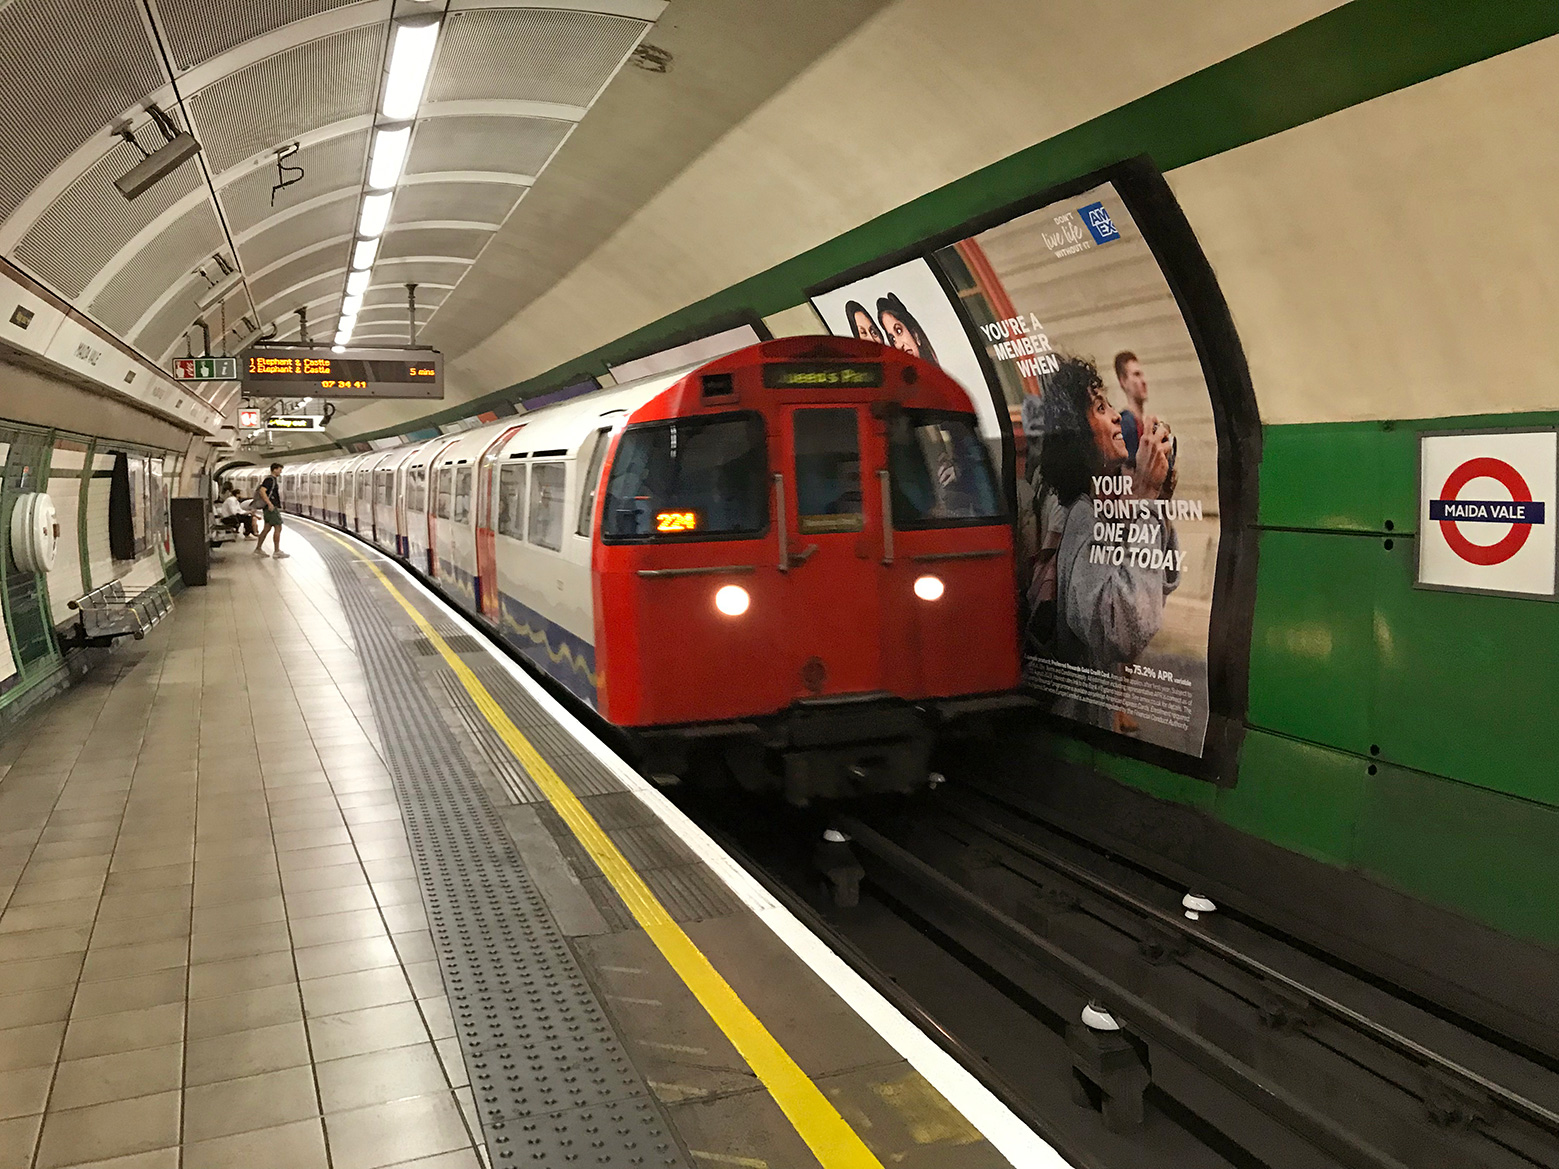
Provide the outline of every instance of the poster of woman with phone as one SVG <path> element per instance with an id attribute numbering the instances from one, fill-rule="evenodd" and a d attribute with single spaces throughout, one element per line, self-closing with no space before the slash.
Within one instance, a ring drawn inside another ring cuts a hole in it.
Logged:
<path id="1" fill-rule="evenodd" d="M 1044 387 L 1044 422 L 1046 437 L 1038 469 L 1042 493 L 1052 496 L 1063 511 L 1056 555 L 1053 653 L 1058 662 L 1124 681 L 1125 668 L 1137 660 L 1160 630 L 1166 599 L 1180 584 L 1179 542 L 1173 523 L 1153 504 L 1172 499 L 1175 483 L 1172 461 L 1174 441 L 1166 424 L 1155 421 L 1143 435 L 1135 462 L 1128 455 L 1119 412 L 1110 402 L 1096 367 L 1083 357 L 1063 357 Z M 1123 710 L 1064 695 L 1056 700 L 1055 711 L 1081 721 L 1121 731 Z M 1114 516 L 1141 516 L 1138 521 L 1114 522 Z"/>

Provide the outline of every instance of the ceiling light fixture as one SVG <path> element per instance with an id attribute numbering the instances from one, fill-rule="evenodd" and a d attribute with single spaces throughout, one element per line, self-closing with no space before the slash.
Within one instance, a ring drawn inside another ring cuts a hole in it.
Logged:
<path id="1" fill-rule="evenodd" d="M 387 190 L 394 187 L 400 177 L 409 144 L 411 125 L 395 129 L 381 129 L 376 132 L 368 181 L 369 187 L 376 190 Z"/>
<path id="2" fill-rule="evenodd" d="M 359 240 L 355 245 L 352 262 L 353 270 L 367 270 L 373 265 L 379 244 L 379 240 L 375 238 Z"/>
<path id="3" fill-rule="evenodd" d="M 414 117 L 420 104 L 436 46 L 440 22 L 435 20 L 427 23 L 401 23 L 396 28 L 395 36 L 381 110 L 384 117 L 396 121 L 405 121 Z"/>
<path id="4" fill-rule="evenodd" d="M 393 192 L 383 192 L 365 196 L 360 215 L 359 232 L 364 238 L 375 239 L 381 235 L 387 223 Z"/>
<path id="5" fill-rule="evenodd" d="M 360 295 L 349 295 L 344 299 L 341 311 L 343 316 L 355 319 L 362 307 L 364 297 Z"/>
<path id="6" fill-rule="evenodd" d="M 367 290 L 371 277 L 371 272 L 364 270 L 359 270 L 350 273 L 347 278 L 346 287 L 347 296 L 360 296 Z"/>

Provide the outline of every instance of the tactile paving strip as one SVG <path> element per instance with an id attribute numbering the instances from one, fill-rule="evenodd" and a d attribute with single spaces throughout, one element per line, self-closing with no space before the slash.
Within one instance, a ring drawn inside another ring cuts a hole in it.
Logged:
<path id="1" fill-rule="evenodd" d="M 394 603 L 361 564 L 331 541 L 311 538 L 328 564 L 356 642 L 419 876 L 451 1007 L 493 1165 L 689 1167 L 644 1081 L 630 1063 L 568 944 L 557 929 L 494 809 L 435 706 L 406 644 L 407 627 L 386 617 Z"/>

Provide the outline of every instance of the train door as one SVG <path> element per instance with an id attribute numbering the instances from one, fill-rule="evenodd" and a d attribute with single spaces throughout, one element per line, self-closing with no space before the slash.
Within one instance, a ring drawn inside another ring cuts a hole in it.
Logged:
<path id="1" fill-rule="evenodd" d="M 869 693 L 887 689 L 879 647 L 879 576 L 889 552 L 884 543 L 882 496 L 876 472 L 885 462 L 880 426 L 865 405 L 788 406 L 781 409 L 777 487 L 786 500 L 781 557 L 785 564 L 789 636 L 783 642 L 782 676 L 798 677 L 813 694 Z"/>
<path id="2" fill-rule="evenodd" d="M 497 482 L 499 455 L 510 439 L 523 428 L 523 424 L 505 429 L 495 441 L 484 450 L 477 462 L 476 539 L 477 578 L 474 586 L 478 612 L 496 625 L 500 617 L 496 556 L 496 534 L 498 510 Z"/>

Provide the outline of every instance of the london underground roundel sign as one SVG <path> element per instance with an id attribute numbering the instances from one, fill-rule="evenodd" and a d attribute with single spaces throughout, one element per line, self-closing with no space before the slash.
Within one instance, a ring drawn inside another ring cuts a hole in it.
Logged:
<path id="1" fill-rule="evenodd" d="M 1529 431 L 1420 436 L 1420 469 L 1419 561 L 1417 582 L 1420 586 L 1550 597 L 1556 594 L 1556 475 L 1559 471 L 1559 434 Z"/>

